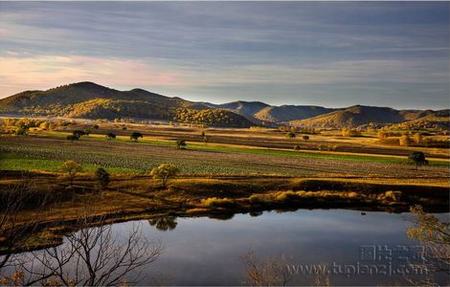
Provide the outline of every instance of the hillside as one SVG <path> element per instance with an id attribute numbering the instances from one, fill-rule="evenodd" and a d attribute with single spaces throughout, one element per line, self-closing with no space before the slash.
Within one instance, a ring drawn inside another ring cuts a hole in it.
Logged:
<path id="1" fill-rule="evenodd" d="M 308 106 L 286 105 L 280 106 L 269 106 L 261 110 L 254 114 L 254 118 L 267 122 L 288 122 L 294 120 L 300 120 L 304 119 L 309 118 L 334 111 L 334 109 L 326 108 L 318 106 Z"/>
<path id="2" fill-rule="evenodd" d="M 0 112 L 4 113 L 31 116 L 57 116 L 73 118 L 102 119 L 130 118 L 156 120 L 165 120 L 170 121 L 176 119 L 180 108 L 188 108 L 200 110 L 208 110 L 207 106 L 182 99 L 168 97 L 140 89 L 135 89 L 128 91 L 120 91 L 102 86 L 91 82 L 81 82 L 62 86 L 44 91 L 26 91 L 4 99 L 0 100 Z M 229 115 L 225 113 L 218 113 L 228 117 L 222 120 L 229 123 L 229 127 L 247 127 L 252 124 L 245 118 L 239 115 Z M 205 117 L 205 124 L 224 126 L 224 122 L 216 116 L 211 119 Z M 201 123 L 197 117 L 191 120 L 185 117 L 184 122 Z"/>
<path id="3" fill-rule="evenodd" d="M 412 119 L 417 119 L 421 117 L 435 113 L 431 111 L 401 111 L 386 107 L 378 107 L 357 105 L 350 107 L 303 120 L 296 120 L 289 122 L 293 125 L 298 126 L 303 126 L 319 128 L 337 128 L 348 127 L 353 128 L 364 125 L 371 124 L 387 124 L 400 123 Z"/>
<path id="4" fill-rule="evenodd" d="M 261 124 L 272 126 L 288 124 L 296 126 L 320 128 L 336 128 L 349 127 L 353 128 L 370 124 L 381 125 L 400 125 L 411 128 L 430 127 L 448 128 L 449 118 L 448 110 L 437 111 L 427 110 L 397 110 L 387 107 L 381 107 L 357 105 L 341 109 L 302 105 L 290 105 L 272 106 L 262 102 L 254 101 L 238 101 L 222 104 L 214 104 L 203 102 L 193 102 L 176 97 L 169 97 L 140 89 L 134 89 L 127 91 L 121 91 L 102 86 L 91 82 L 79 82 L 54 88 L 44 91 L 25 91 L 0 100 L 0 113 L 27 116 L 45 116 L 112 120 L 122 118 L 152 120 L 173 121 L 220 127 L 248 127 Z"/>
<path id="5" fill-rule="evenodd" d="M 415 118 L 398 124 L 391 125 L 390 128 L 395 129 L 406 129 L 413 130 L 428 129 L 432 128 L 439 129 L 450 130 L 450 110 L 442 110 L 433 112 L 427 111 L 424 113 L 420 113 L 421 116 Z"/>

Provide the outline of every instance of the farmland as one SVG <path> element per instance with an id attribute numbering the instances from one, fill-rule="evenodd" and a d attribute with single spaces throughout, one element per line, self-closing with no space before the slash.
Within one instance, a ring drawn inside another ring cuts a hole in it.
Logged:
<path id="1" fill-rule="evenodd" d="M 355 138 L 329 133 L 311 135 L 310 141 L 286 138 L 285 133 L 267 129 L 201 129 L 189 127 L 156 126 L 128 124 L 124 130 L 124 124 L 102 123 L 78 140 L 67 140 L 73 131 L 86 130 L 90 126 L 85 122 L 53 129 L 32 128 L 26 135 L 2 134 L 0 140 L 2 178 L 0 183 L 6 191 L 22 184 L 30 190 L 30 197 L 18 216 L 19 223 L 24 224 L 32 218 L 38 218 L 39 231 L 28 240 L 27 249 L 59 243 L 62 235 L 73 228 L 72 223 L 84 210 L 87 201 L 91 204 L 90 217 L 102 216 L 113 222 L 147 218 L 168 213 L 180 216 L 202 216 L 225 217 L 241 212 L 253 212 L 278 208 L 355 208 L 367 210 L 407 211 L 412 204 L 425 204 L 431 211 L 445 211 L 448 204 L 447 190 L 449 185 L 449 161 L 445 155 L 449 150 L 442 148 L 393 147 L 380 144 L 374 135 Z M 150 178 L 150 170 L 162 164 L 171 164 L 179 170 L 177 177 L 170 180 L 167 188 L 161 187 L 159 180 Z M 404 154 L 422 149 L 427 156 L 428 164 L 417 169 Z M 97 168 L 103 168 L 112 176 L 109 186 L 99 194 L 95 174 Z M 81 165 L 72 186 L 62 168 L 66 161 L 74 161 Z M 134 141 L 129 138 L 134 131 L 144 136 Z M 184 148 L 176 147 L 179 139 L 186 140 Z M 115 138 L 106 138 L 106 133 L 115 133 Z M 15 194 L 3 193 L 4 198 Z M 201 140 L 206 134 L 208 141 Z M 302 145 L 294 150 L 293 145 Z"/>

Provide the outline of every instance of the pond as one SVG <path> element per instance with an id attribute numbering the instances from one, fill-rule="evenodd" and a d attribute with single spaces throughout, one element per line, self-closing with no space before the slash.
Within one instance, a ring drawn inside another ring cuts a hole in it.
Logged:
<path id="1" fill-rule="evenodd" d="M 408 263 L 420 263 L 422 250 L 418 243 L 409 239 L 406 234 L 406 229 L 414 223 L 410 213 L 365 212 L 350 210 L 296 210 L 298 211 L 280 212 L 272 211 L 252 216 L 248 214 L 238 214 L 227 220 L 207 218 L 163 218 L 151 221 L 145 220 L 114 224 L 110 231 L 112 237 L 117 238 L 118 242 L 125 242 L 130 231 L 139 227 L 142 237 L 160 242 L 163 248 L 157 260 L 144 267 L 134 283 L 141 285 L 159 284 L 170 285 L 241 285 L 246 283 L 247 263 L 250 257 L 262 263 L 274 263 L 286 266 L 289 271 L 288 285 L 315 284 L 313 283 L 337 285 L 362 285 L 407 284 L 405 277 L 424 278 L 426 270 L 413 268 Z M 443 284 L 449 279 L 441 276 L 438 280 Z M 439 214 L 439 216 L 448 218 L 448 214 Z"/>

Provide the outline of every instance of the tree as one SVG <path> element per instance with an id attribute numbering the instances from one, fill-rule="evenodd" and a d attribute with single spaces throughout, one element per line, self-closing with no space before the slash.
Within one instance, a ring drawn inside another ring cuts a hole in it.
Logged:
<path id="1" fill-rule="evenodd" d="M 418 240 L 424 248 L 424 251 L 422 255 L 423 262 L 421 262 L 429 272 L 429 277 L 424 280 L 424 282 L 412 282 L 414 286 L 437 286 L 435 280 L 438 275 L 445 275 L 448 279 L 448 274 L 450 266 L 450 223 L 446 217 L 439 218 L 431 214 L 424 213 L 422 206 L 415 206 L 410 209 L 415 218 L 415 225 L 408 228 L 407 233 L 408 237 L 414 240 Z"/>
<path id="2" fill-rule="evenodd" d="M 205 136 L 203 136 L 203 141 L 206 145 L 208 142 L 208 138 L 205 134 Z"/>
<path id="3" fill-rule="evenodd" d="M 105 169 L 100 167 L 100 168 L 97 169 L 95 173 L 97 180 L 101 188 L 104 189 L 107 187 L 110 181 L 110 175 Z"/>
<path id="4" fill-rule="evenodd" d="M 73 180 L 77 173 L 82 171 L 82 168 L 80 164 L 74 161 L 70 160 L 66 161 L 65 161 L 61 169 L 62 169 L 63 172 L 66 173 L 70 180 L 70 184 L 72 187 L 73 183 Z"/>
<path id="5" fill-rule="evenodd" d="M 414 140 L 417 145 L 418 145 L 422 144 L 423 138 L 421 133 L 418 133 L 414 134 Z"/>
<path id="6" fill-rule="evenodd" d="M 292 139 L 296 137 L 296 133 L 293 131 L 289 131 L 286 135 L 287 137 Z"/>
<path id="7" fill-rule="evenodd" d="M 157 229 L 161 231 L 166 231 L 173 230 L 176 228 L 177 224 L 176 217 L 174 216 L 161 216 L 163 217 L 158 217 L 149 219 L 148 221 L 151 226 L 155 226 L 156 228 Z"/>
<path id="8" fill-rule="evenodd" d="M 410 139 L 409 135 L 405 134 L 406 135 L 402 135 L 399 139 L 399 145 L 402 146 L 410 146 L 411 144 L 411 137 Z"/>
<path id="9" fill-rule="evenodd" d="M 66 138 L 72 142 L 75 140 L 79 140 L 79 137 L 78 137 L 74 135 L 68 135 Z"/>
<path id="10" fill-rule="evenodd" d="M 415 164 L 416 168 L 417 171 L 418 167 L 418 166 L 425 165 L 429 164 L 428 163 L 428 159 L 427 161 L 424 153 L 419 151 L 414 151 L 416 152 L 412 152 L 408 157 L 408 158 L 411 162 Z"/>
<path id="11" fill-rule="evenodd" d="M 106 134 L 106 138 L 109 140 L 115 139 L 116 137 L 116 135 L 114 133 L 110 132 Z"/>
<path id="12" fill-rule="evenodd" d="M 161 179 L 162 181 L 162 185 L 165 189 L 168 179 L 177 175 L 179 171 L 179 170 L 175 165 L 171 164 L 162 164 L 152 169 L 150 175 L 155 179 Z"/>
<path id="13" fill-rule="evenodd" d="M 81 136 L 86 135 L 85 131 L 81 130 L 80 130 L 75 130 L 72 132 L 73 136 L 79 137 L 78 138 L 78 140 Z"/>
<path id="14" fill-rule="evenodd" d="M 105 218 L 89 218 L 87 211 L 85 215 L 74 224 L 82 228 L 77 232 L 71 233 L 66 236 L 63 244 L 45 249 L 24 254 L 18 259 L 19 264 L 16 268 L 11 270 L 10 275 L 3 278 L 1 285 L 28 286 L 117 286 L 126 285 L 127 279 L 136 280 L 136 275 L 147 269 L 149 265 L 156 261 L 159 257 L 163 248 L 161 243 L 156 240 L 148 240 L 144 235 L 141 225 L 133 225 L 132 229 L 118 238 L 112 230 L 112 225 L 108 224 Z"/>
<path id="15" fill-rule="evenodd" d="M 305 135 L 303 137 L 302 135 L 302 139 L 305 141 L 308 141 L 310 139 L 309 136 Z"/>
<path id="16" fill-rule="evenodd" d="M 186 149 L 187 145 L 187 142 L 184 140 L 178 140 L 176 141 L 177 149 Z"/>
<path id="17" fill-rule="evenodd" d="M 294 150 L 300 150 L 301 148 L 299 145 L 295 145 L 294 148 Z"/>
<path id="18" fill-rule="evenodd" d="M 388 135 L 385 131 L 381 130 L 380 129 L 377 133 L 377 137 L 381 140 L 383 140 L 387 138 L 388 136 Z"/>
<path id="19" fill-rule="evenodd" d="M 25 125 L 23 125 L 18 127 L 17 126 L 15 133 L 15 135 L 19 135 L 23 136 L 28 135 L 29 127 Z"/>
<path id="20" fill-rule="evenodd" d="M 137 142 L 139 138 L 143 138 L 143 135 L 139 132 L 133 132 L 130 136 L 130 140 Z"/>

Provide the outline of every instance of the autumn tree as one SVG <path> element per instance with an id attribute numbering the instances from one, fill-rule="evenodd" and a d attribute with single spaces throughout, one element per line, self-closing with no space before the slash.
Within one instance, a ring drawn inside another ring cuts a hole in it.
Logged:
<path id="1" fill-rule="evenodd" d="M 139 138 L 143 138 L 143 135 L 139 132 L 133 132 L 130 136 L 130 140 L 137 142 Z"/>
<path id="2" fill-rule="evenodd" d="M 115 139 L 116 138 L 116 134 L 115 134 L 111 132 L 110 132 L 106 134 L 106 138 L 109 140 Z"/>
<path id="3" fill-rule="evenodd" d="M 416 170 L 418 169 L 418 166 L 427 165 L 428 163 L 428 159 L 427 161 L 424 153 L 419 151 L 414 151 L 416 152 L 412 152 L 408 157 L 409 161 L 415 164 Z"/>
<path id="4" fill-rule="evenodd" d="M 166 188 L 167 182 L 169 179 L 175 176 L 179 173 L 179 170 L 175 165 L 171 164 L 162 164 L 157 167 L 153 168 L 150 173 L 151 176 L 155 179 L 159 179 L 162 181 L 162 185 L 165 189 Z"/>
<path id="5" fill-rule="evenodd" d="M 287 137 L 291 139 L 296 138 L 296 133 L 293 131 L 289 131 L 286 135 Z"/>
<path id="6" fill-rule="evenodd" d="M 187 145 L 187 144 L 186 140 L 177 140 L 176 143 L 177 149 L 186 149 Z"/>
<path id="7" fill-rule="evenodd" d="M 70 186 L 74 185 L 73 184 L 73 181 L 77 173 L 81 172 L 82 170 L 82 166 L 78 163 L 72 160 L 67 160 L 69 161 L 65 161 L 61 169 L 68 177 L 70 181 Z"/>

